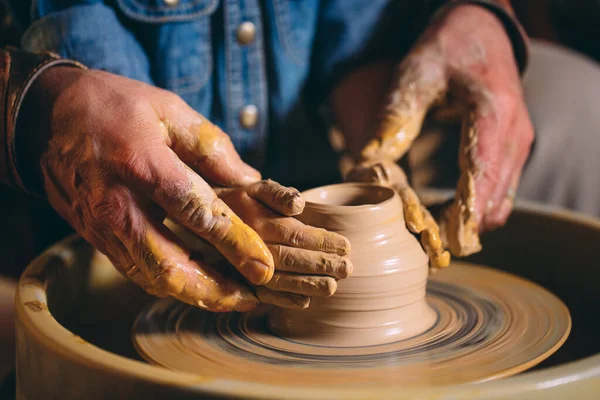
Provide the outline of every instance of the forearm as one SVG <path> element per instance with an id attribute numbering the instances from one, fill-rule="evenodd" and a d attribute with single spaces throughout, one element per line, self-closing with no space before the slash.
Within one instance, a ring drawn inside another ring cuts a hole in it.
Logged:
<path id="1" fill-rule="evenodd" d="M 0 165 L 0 183 L 25 190 L 27 190 L 20 172 L 17 150 L 17 137 L 22 134 L 17 130 L 17 123 L 24 100 L 40 76 L 50 69 L 59 66 L 66 66 L 83 68 L 82 65 L 73 61 L 59 58 L 48 54 L 43 55 L 23 52 L 15 50 L 0 50 Z M 30 119 L 36 119 L 39 115 L 30 114 Z"/>
<path id="2" fill-rule="evenodd" d="M 484 8 L 495 15 L 502 23 L 508 36 L 512 43 L 515 59 L 520 72 L 523 72 L 527 65 L 528 59 L 528 48 L 529 42 L 526 34 L 520 23 L 516 18 L 510 0 L 432 0 L 428 11 L 428 15 L 431 22 L 434 23 L 436 19 L 455 7 L 463 5 L 477 5 Z"/>

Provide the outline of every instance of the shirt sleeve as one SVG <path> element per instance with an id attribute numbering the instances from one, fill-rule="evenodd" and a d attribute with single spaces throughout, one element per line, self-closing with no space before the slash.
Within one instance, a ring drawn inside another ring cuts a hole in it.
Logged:
<path id="1" fill-rule="evenodd" d="M 408 50 L 418 34 L 416 22 L 422 9 L 420 2 L 412 1 L 377 0 L 326 0 L 322 2 L 316 29 L 316 40 L 314 44 L 311 65 L 311 82 L 308 90 L 318 104 L 322 104 L 330 91 L 349 71 L 373 61 L 382 59 L 399 60 Z"/>
<path id="2" fill-rule="evenodd" d="M 32 22 L 25 32 L 22 39 L 22 48 L 27 51 L 36 52 L 45 51 L 55 53 L 62 57 L 76 60 L 90 68 L 99 69 L 148 83 L 152 84 L 149 61 L 147 56 L 134 34 L 123 26 L 113 9 L 98 0 L 88 0 L 84 4 L 77 0 L 38 0 L 33 2 L 32 11 Z"/>

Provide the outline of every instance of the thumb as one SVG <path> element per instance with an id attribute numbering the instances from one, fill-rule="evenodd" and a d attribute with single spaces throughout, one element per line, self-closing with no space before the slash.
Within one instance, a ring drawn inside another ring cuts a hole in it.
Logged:
<path id="1" fill-rule="evenodd" d="M 162 109 L 161 118 L 163 133 L 167 139 L 167 143 L 178 156 L 183 161 L 205 179 L 221 186 L 234 187 L 247 185 L 260 180 L 261 176 L 259 172 L 244 162 L 235 149 L 228 135 L 206 118 L 193 110 L 176 95 L 176 99 Z"/>
<path id="2" fill-rule="evenodd" d="M 406 153 L 420 132 L 425 117 L 429 109 L 438 98 L 442 96 L 446 90 L 447 84 L 445 71 L 438 57 L 431 55 L 414 53 L 414 55 L 409 55 L 406 60 L 397 67 L 392 83 L 375 124 L 373 138 L 369 140 L 363 149 L 361 155 L 364 160 L 385 159 L 398 160 Z"/>

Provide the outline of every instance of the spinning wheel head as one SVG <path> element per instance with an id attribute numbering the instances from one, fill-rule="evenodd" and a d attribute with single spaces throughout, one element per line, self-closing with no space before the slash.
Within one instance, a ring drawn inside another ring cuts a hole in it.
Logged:
<path id="1" fill-rule="evenodd" d="M 176 370 L 194 373 L 207 378 L 216 378 L 300 387 L 313 386 L 339 386 L 376 387 L 383 384 L 394 387 L 425 386 L 477 382 L 515 374 L 536 365 L 556 351 L 567 338 L 571 325 L 569 312 L 561 301 L 543 288 L 521 278 L 489 268 L 456 264 L 434 276 L 429 282 L 427 300 L 437 316 L 434 325 L 426 331 L 409 338 L 381 345 L 347 347 L 321 346 L 306 342 L 290 340 L 272 333 L 268 328 L 264 309 L 248 314 L 212 314 L 166 299 L 153 303 L 139 315 L 133 330 L 133 340 L 140 354 L 148 361 Z"/>

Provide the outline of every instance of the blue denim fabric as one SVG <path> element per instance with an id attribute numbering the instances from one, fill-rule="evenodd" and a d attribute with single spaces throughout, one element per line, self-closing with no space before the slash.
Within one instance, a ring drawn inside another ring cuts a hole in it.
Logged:
<path id="1" fill-rule="evenodd" d="M 391 17 L 390 0 L 181 0 L 175 6 L 159 0 L 33 0 L 31 20 L 22 42 L 23 48 L 33 51 L 48 50 L 79 61 L 86 65 L 150 83 L 177 93 L 196 110 L 209 118 L 229 134 L 242 157 L 262 169 L 265 174 L 287 184 L 302 186 L 318 184 L 337 179 L 336 159 L 328 143 L 324 124 L 317 117 L 317 106 L 326 98 L 333 83 L 353 65 L 376 58 L 389 57 L 405 47 L 400 40 L 372 40 L 387 25 L 398 31 L 402 22 Z M 245 129 L 240 122 L 240 110 L 249 103 L 259 107 L 259 122 L 254 129 Z M 256 37 L 250 44 L 242 45 L 236 40 L 236 29 L 245 20 L 256 25 Z"/>

